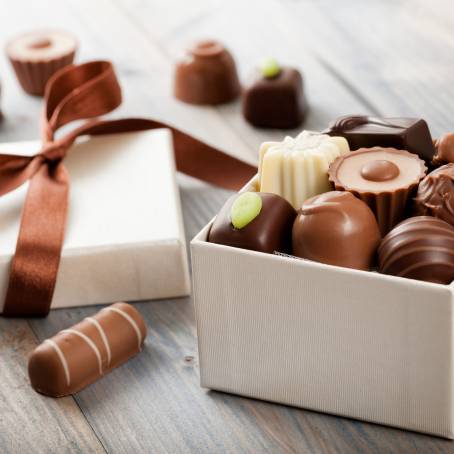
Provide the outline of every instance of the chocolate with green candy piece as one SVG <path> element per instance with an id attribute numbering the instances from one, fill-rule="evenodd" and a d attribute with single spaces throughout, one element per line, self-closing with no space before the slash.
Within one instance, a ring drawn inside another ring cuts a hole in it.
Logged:
<path id="1" fill-rule="evenodd" d="M 243 94 L 243 114 L 246 120 L 254 126 L 265 128 L 290 129 L 296 128 L 303 122 L 307 109 L 307 103 L 304 95 L 303 78 L 297 69 L 279 65 L 275 59 L 267 59 L 259 68 L 254 75 L 249 85 L 245 87 Z"/>
<path id="2" fill-rule="evenodd" d="M 291 235 L 293 223 L 296 217 L 296 212 L 289 202 L 276 194 L 247 192 L 242 194 L 236 194 L 229 198 L 213 222 L 208 237 L 208 241 L 229 246 L 269 253 L 278 252 L 291 253 Z"/>

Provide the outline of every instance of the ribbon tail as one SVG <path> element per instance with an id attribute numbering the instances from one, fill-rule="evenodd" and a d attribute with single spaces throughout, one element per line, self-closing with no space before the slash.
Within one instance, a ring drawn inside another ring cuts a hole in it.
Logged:
<path id="1" fill-rule="evenodd" d="M 10 276 L 3 312 L 4 317 L 44 316 L 48 314 L 52 299 L 59 266 L 65 231 L 69 189 L 69 176 L 61 161 L 56 164 L 43 165 L 31 179 L 23 209 L 20 228 L 15 255 L 12 261 Z"/>

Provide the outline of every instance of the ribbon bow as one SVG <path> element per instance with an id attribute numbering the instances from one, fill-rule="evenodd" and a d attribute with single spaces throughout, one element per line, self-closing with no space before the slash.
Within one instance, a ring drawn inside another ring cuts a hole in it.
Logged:
<path id="1" fill-rule="evenodd" d="M 133 118 L 116 120 L 96 120 L 91 118 L 108 113 L 121 104 L 121 91 L 111 63 L 106 61 L 93 61 L 85 64 L 63 68 L 50 79 L 46 87 L 42 131 L 43 145 L 39 153 L 31 156 L 0 154 L 0 196 L 12 191 L 26 182 L 30 182 L 23 208 L 19 234 L 11 269 L 3 312 L 4 316 L 44 316 L 48 314 L 53 295 L 64 238 L 70 181 L 68 173 L 64 165 L 64 158 L 77 138 L 83 135 L 97 135 L 145 130 L 159 128 L 168 128 L 172 130 L 176 166 L 179 171 L 207 182 L 228 189 L 238 189 L 255 174 L 256 168 L 198 140 L 170 126 L 153 120 Z M 54 136 L 60 127 L 80 119 L 87 119 L 85 123 L 58 139 Z"/>

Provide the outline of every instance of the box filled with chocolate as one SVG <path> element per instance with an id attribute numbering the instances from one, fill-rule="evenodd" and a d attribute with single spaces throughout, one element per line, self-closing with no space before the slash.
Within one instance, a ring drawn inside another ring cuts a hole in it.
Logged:
<path id="1" fill-rule="evenodd" d="M 188 294 L 190 289 L 185 243 L 176 178 L 171 131 L 164 129 L 114 134 L 82 139 L 72 147 L 65 161 L 71 178 L 70 203 L 61 260 L 51 307 L 55 308 L 114 302 L 119 300 L 128 301 L 182 296 Z M 27 184 L 0 198 L 0 314 L 2 311 L 18 234 L 20 217 L 27 189 Z M 0 152 L 27 155 L 40 149 L 40 142 L 5 143 L 0 145 Z"/>
<path id="2" fill-rule="evenodd" d="M 454 318 L 454 228 L 442 219 L 416 211 L 410 215 L 383 194 L 395 191 L 399 202 L 416 199 L 416 187 L 424 188 L 425 163 L 415 152 L 412 156 L 387 148 L 354 150 L 349 164 L 360 162 L 357 176 L 342 164 L 351 152 L 342 140 L 330 141 L 327 137 L 306 136 L 262 145 L 258 174 L 240 192 L 259 196 L 232 197 L 219 215 L 191 241 L 194 298 L 198 332 L 201 385 L 207 388 L 432 434 L 454 439 Z M 291 256 L 286 244 L 271 237 L 289 230 L 269 227 L 264 217 L 281 205 L 284 198 L 295 208 Z M 280 181 L 286 174 L 303 176 L 311 169 L 324 177 L 303 186 L 306 201 L 301 205 L 293 199 L 299 181 Z M 285 150 L 291 151 L 297 169 L 290 169 Z M 263 193 L 270 191 L 282 200 L 273 204 Z M 267 242 L 258 247 L 253 235 Z M 414 162 L 414 173 L 410 168 L 403 159 Z M 231 232 L 226 225 L 226 217 L 231 220 Z M 266 253 L 271 242 L 275 253 Z M 384 216 L 388 209 L 396 218 Z M 279 170 L 285 162 L 285 172 Z"/>

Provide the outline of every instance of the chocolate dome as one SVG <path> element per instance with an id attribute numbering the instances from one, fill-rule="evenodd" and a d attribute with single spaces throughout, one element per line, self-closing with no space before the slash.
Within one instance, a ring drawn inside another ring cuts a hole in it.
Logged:
<path id="1" fill-rule="evenodd" d="M 454 279 L 454 227 L 442 220 L 429 216 L 418 216 L 407 219 L 396 226 L 383 240 L 378 250 L 379 264 L 379 271 L 386 274 L 443 284 L 450 284 Z"/>
<path id="2" fill-rule="evenodd" d="M 373 213 L 367 205 L 349 192 L 331 191 L 308 199 L 303 205 L 294 223 L 292 236 L 293 242 L 293 254 L 300 257 L 328 264 L 364 270 L 369 270 L 373 264 L 376 251 L 381 239 L 379 229 Z"/>
<path id="3" fill-rule="evenodd" d="M 454 226 L 454 162 L 443 166 L 433 171 L 424 178 L 419 185 L 417 194 L 414 200 L 414 204 L 413 208 L 416 215 L 428 215 L 440 218 L 445 221 Z"/>

